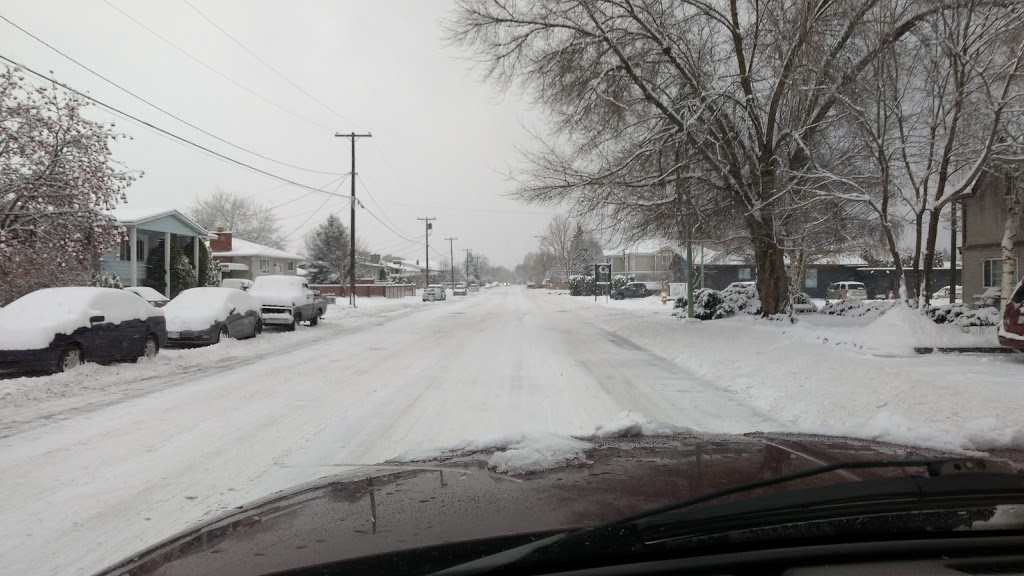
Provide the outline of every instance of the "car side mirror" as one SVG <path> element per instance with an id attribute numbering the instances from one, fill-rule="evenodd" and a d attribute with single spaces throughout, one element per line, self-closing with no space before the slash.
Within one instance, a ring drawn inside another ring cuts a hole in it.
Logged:
<path id="1" fill-rule="evenodd" d="M 101 323 L 105 321 L 105 316 L 99 315 L 95 316 L 90 317 L 90 323 L 94 324 L 99 323 Z"/>
<path id="2" fill-rule="evenodd" d="M 236 307 L 232 306 L 229 311 L 229 314 L 235 313 L 236 311 Z"/>

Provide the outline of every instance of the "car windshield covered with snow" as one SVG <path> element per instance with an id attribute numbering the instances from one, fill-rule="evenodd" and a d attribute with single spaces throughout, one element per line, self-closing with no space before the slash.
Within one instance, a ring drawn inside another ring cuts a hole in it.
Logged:
<path id="1" fill-rule="evenodd" d="M 1020 572 L 1024 556 L 1024 0 L 348 0 L 344 2 L 71 2 L 6 2 L 0 16 L 0 575 L 460 574 L 983 574 Z"/>

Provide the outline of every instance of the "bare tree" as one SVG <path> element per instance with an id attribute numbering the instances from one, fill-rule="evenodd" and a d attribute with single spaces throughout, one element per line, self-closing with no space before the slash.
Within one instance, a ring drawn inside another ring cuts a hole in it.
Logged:
<path id="1" fill-rule="evenodd" d="M 571 193 L 601 177 L 622 174 L 660 149 L 659 140 L 687 149 L 684 168 L 674 166 L 654 180 L 682 172 L 708 195 L 723 197 L 743 223 L 758 270 L 758 286 L 765 314 L 780 312 L 788 292 L 784 263 L 786 210 L 813 200 L 801 181 L 807 172 L 817 172 L 814 152 L 819 142 L 830 139 L 840 99 L 884 51 L 955 2 L 855 0 L 821 3 L 756 0 L 709 3 L 702 0 L 460 0 L 450 38 L 480 54 L 488 77 L 505 84 L 520 83 L 553 114 L 556 128 L 576 170 L 586 176 L 561 186 L 561 195 L 546 187 L 526 187 L 524 197 L 536 201 L 575 199 Z M 672 203 L 670 198 L 655 198 L 654 203 Z M 627 186 L 617 193 L 632 196 Z"/>
<path id="2" fill-rule="evenodd" d="M 198 198 L 189 211 L 192 218 L 200 225 L 210 230 L 215 230 L 220 227 L 232 232 L 239 238 L 280 249 L 285 249 L 285 240 L 280 231 L 276 214 L 272 209 L 252 197 L 239 192 L 219 189 L 202 198 Z"/>

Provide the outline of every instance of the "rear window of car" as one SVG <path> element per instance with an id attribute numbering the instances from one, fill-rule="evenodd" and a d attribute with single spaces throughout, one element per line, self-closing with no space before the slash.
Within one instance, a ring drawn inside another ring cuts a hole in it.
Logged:
<path id="1" fill-rule="evenodd" d="M 1018 304 L 1024 302 L 1024 281 L 1021 281 L 1016 288 L 1011 298 L 1013 302 Z"/>

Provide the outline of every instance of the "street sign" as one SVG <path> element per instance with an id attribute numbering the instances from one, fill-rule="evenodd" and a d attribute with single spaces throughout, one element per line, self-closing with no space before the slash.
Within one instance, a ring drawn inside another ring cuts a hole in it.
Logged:
<path id="1" fill-rule="evenodd" d="M 600 284 L 607 283 L 611 283 L 611 265 L 607 263 L 596 263 L 594 266 L 594 271 L 595 283 Z"/>

